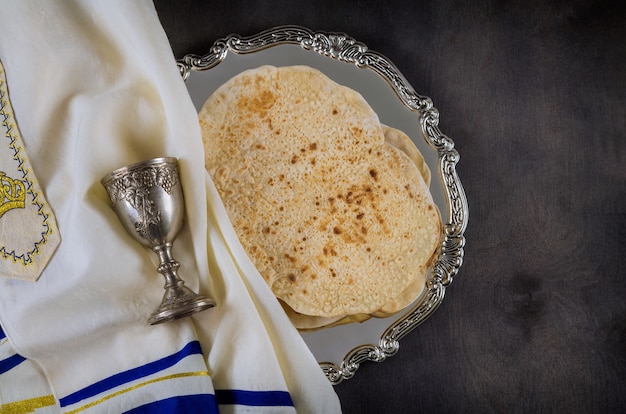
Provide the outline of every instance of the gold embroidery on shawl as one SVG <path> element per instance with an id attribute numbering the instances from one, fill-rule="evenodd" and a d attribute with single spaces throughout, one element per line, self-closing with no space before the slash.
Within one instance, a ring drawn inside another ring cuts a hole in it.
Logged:
<path id="1" fill-rule="evenodd" d="M 30 171 L 26 166 L 26 160 L 21 154 L 23 150 L 18 143 L 19 131 L 13 118 L 13 113 L 10 103 L 4 68 L 0 60 L 0 122 L 4 130 L 4 138 L 9 140 L 8 147 L 12 152 L 12 158 L 17 162 L 17 169 L 22 175 L 21 179 L 12 178 L 18 182 L 24 198 L 24 207 L 27 193 L 32 203 L 37 209 L 37 213 L 41 218 L 41 231 L 39 236 L 39 240 L 33 242 L 32 247 L 29 251 L 21 252 L 17 252 L 8 246 L 0 245 L 0 259 L 11 260 L 15 263 L 19 263 L 25 267 L 33 263 L 33 256 L 39 254 L 41 247 L 48 242 L 48 238 L 54 231 L 54 224 L 50 222 L 51 213 L 48 206 L 40 195 L 35 189 L 33 182 L 30 176 Z M 16 207 L 3 199 L 0 201 L 3 205 L 0 209 L 0 220 L 6 211 L 2 211 L 6 208 L 8 210 Z M 3 189 L 5 184 L 4 178 L 2 178 L 2 183 Z M 4 195 L 5 190 L 1 190 L 0 195 Z M 7 207 L 3 206 L 7 203 Z"/>
<path id="2" fill-rule="evenodd" d="M 7 212 L 12 209 L 25 208 L 25 187 L 22 181 L 8 177 L 3 171 L 0 171 L 0 218 Z"/>

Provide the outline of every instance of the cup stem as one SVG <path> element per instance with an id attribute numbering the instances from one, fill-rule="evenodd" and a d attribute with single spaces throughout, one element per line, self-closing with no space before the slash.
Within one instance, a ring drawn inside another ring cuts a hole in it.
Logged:
<path id="1" fill-rule="evenodd" d="M 165 287 L 166 289 L 175 285 L 176 285 L 182 281 L 177 273 L 180 265 L 173 257 L 172 252 L 172 243 L 166 243 L 153 248 L 153 250 L 158 256 L 160 264 L 157 269 L 158 272 L 164 276 L 166 282 Z"/>

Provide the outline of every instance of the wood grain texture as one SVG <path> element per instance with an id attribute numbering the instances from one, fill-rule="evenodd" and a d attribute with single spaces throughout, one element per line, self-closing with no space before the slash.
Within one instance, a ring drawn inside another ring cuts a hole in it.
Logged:
<path id="1" fill-rule="evenodd" d="M 440 129 L 454 140 L 462 158 L 457 167 L 468 197 L 470 212 L 465 262 L 438 312 L 401 342 L 399 353 L 384 362 L 364 364 L 355 377 L 336 386 L 346 413 L 617 413 L 626 412 L 626 254 L 624 246 L 626 235 L 626 46 L 626 12 L 613 1 L 483 1 L 475 2 L 325 1 L 221 2 L 156 0 L 156 6 L 177 58 L 189 53 L 205 53 L 214 41 L 231 33 L 250 35 L 280 24 L 297 24 L 316 30 L 344 32 L 390 58 L 419 93 L 430 96 L 441 114 Z"/>

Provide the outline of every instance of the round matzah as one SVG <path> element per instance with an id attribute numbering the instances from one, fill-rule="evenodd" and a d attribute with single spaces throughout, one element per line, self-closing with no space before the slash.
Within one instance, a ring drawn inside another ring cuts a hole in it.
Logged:
<path id="1" fill-rule="evenodd" d="M 337 84 L 315 69 L 303 66 L 279 68 L 264 66 L 238 75 L 219 88 L 206 102 L 199 115 L 206 151 L 206 166 L 214 181 L 243 246 L 274 293 L 298 313 L 326 317 L 375 312 L 402 293 L 414 279 L 414 272 L 431 258 L 439 239 L 440 230 L 439 214 L 420 172 L 407 155 L 385 142 L 381 125 L 376 114 L 357 92 Z"/>

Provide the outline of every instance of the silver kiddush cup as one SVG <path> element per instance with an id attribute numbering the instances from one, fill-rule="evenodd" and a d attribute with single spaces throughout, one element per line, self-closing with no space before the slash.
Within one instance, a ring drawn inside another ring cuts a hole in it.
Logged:
<path id="1" fill-rule="evenodd" d="M 157 254 L 160 262 L 157 271 L 165 277 L 165 291 L 161 304 L 148 319 L 148 323 L 153 325 L 181 318 L 215 306 L 215 302 L 207 297 L 197 294 L 187 287 L 177 273 L 180 265 L 172 256 L 172 245 L 182 227 L 185 207 L 182 189 L 178 171 L 178 161 L 173 156 L 148 160 L 120 168 L 105 176 L 101 181 L 108 193 L 113 209 L 126 230 L 134 239 Z"/>

